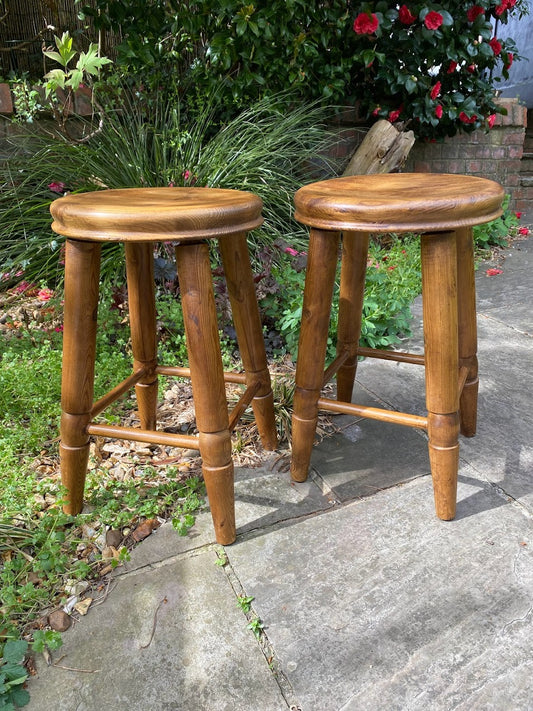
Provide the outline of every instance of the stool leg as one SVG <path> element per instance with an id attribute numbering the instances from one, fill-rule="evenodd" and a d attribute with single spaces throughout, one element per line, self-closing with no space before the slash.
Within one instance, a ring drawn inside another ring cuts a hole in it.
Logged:
<path id="1" fill-rule="evenodd" d="M 303 302 L 302 317 L 296 373 L 296 386 L 292 422 L 292 450 L 291 473 L 293 479 L 300 482 L 305 481 L 307 477 L 318 417 L 318 401 L 322 387 L 333 289 L 338 255 L 339 233 L 312 229 L 310 235 L 309 249 Z"/>
<path id="2" fill-rule="evenodd" d="M 429 452 L 437 516 L 445 521 L 455 517 L 459 448 L 458 440 L 459 428 L 457 292 L 456 279 L 456 240 L 454 231 L 422 235 L 421 254 L 422 260 L 423 313 L 426 373 L 426 400 L 428 415 Z"/>
<path id="3" fill-rule="evenodd" d="M 147 369 L 147 373 L 135 387 L 141 429 L 156 430 L 156 417 L 158 386 L 158 379 L 155 371 L 157 360 L 156 316 L 153 259 L 153 245 L 149 243 L 138 243 L 126 242 L 125 247 L 131 339 L 134 360 L 133 369 L 137 370 L 143 367 Z"/>
<path id="4" fill-rule="evenodd" d="M 249 386 L 259 381 L 261 385 L 252 403 L 255 418 L 263 446 L 268 450 L 275 450 L 277 446 L 277 438 L 272 387 L 267 363 L 260 316 L 257 302 L 249 256 L 246 234 L 242 233 L 219 239 L 219 245 L 231 304 L 233 319 L 242 360 L 246 376 L 246 384 Z"/>
<path id="5" fill-rule="evenodd" d="M 458 303 L 459 367 L 468 367 L 468 373 L 463 391 L 460 398 L 460 424 L 461 432 L 464 436 L 471 437 L 476 434 L 477 414 L 477 403 L 479 382 L 478 377 L 476 303 L 473 237 L 471 227 L 457 230 L 457 269 Z"/>
<path id="6" fill-rule="evenodd" d="M 234 505 L 234 470 L 231 455 L 231 443 L 226 395 L 211 274 L 208 245 L 204 243 L 185 243 L 176 247 L 176 257 L 187 343 L 197 427 L 200 435 L 200 452 L 203 462 L 203 471 L 217 542 L 225 546 L 234 542 L 236 535 Z"/>
<path id="7" fill-rule="evenodd" d="M 85 430 L 89 423 L 94 394 L 94 375 L 100 263 L 100 243 L 73 240 L 67 239 L 65 250 L 64 323 L 63 340 L 62 390 L 61 399 L 60 454 L 62 483 L 67 488 L 67 496 L 64 508 L 65 513 L 75 515 L 81 512 L 83 505 L 83 496 L 89 453 L 89 437 Z"/>
<path id="8" fill-rule="evenodd" d="M 368 233 L 344 232 L 343 237 L 338 326 L 337 355 L 347 350 L 350 355 L 340 368 L 337 374 L 337 400 L 344 402 L 351 402 L 357 366 L 357 350 L 359 343 L 361 327 L 369 237 Z"/>

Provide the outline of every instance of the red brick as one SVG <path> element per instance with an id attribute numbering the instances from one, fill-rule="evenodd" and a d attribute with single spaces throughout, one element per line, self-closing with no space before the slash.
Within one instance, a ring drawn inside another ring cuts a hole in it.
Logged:
<path id="1" fill-rule="evenodd" d="M 13 114 L 13 106 L 11 94 L 10 89 L 8 84 L 2 83 L 0 86 L 0 114 Z"/>

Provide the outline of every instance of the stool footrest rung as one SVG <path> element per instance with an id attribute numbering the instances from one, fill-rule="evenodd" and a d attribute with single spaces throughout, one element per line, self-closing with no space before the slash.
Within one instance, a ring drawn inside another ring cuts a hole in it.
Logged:
<path id="1" fill-rule="evenodd" d="M 461 366 L 459 370 L 459 395 L 460 397 L 462 393 L 465 386 L 469 371 L 469 368 L 465 366 Z"/>
<path id="2" fill-rule="evenodd" d="M 93 419 L 110 405 L 118 399 L 141 380 L 147 371 L 144 367 L 139 370 L 134 372 L 93 404 L 90 414 L 92 420 Z"/>
<path id="3" fill-rule="evenodd" d="M 383 409 L 342 402 L 326 398 L 319 398 L 318 403 L 319 409 L 335 412 L 341 414 L 345 414 L 397 424 L 423 429 L 427 429 L 428 419 L 427 417 Z"/>
<path id="4" fill-rule="evenodd" d="M 323 381 L 322 387 L 324 387 L 329 381 L 338 371 L 340 368 L 348 358 L 350 354 L 348 350 L 346 350 L 337 355 L 335 358 L 324 372 Z"/>
<path id="5" fill-rule="evenodd" d="M 381 359 L 420 365 L 425 365 L 425 359 L 424 354 L 418 354 L 406 353 L 398 351 L 393 351 L 360 347 L 357 350 L 357 355 L 360 356 Z"/>
<path id="6" fill-rule="evenodd" d="M 246 388 L 246 389 L 232 410 L 229 416 L 229 431 L 232 433 L 242 415 L 251 402 L 261 386 L 261 383 L 258 381 Z"/>
<path id="7" fill-rule="evenodd" d="M 91 423 L 86 428 L 87 433 L 94 436 L 99 436 L 117 439 L 141 442 L 181 448 L 185 448 L 199 450 L 199 442 L 198 438 L 192 435 L 182 435 L 173 433 L 140 429 L 129 427 Z"/>
<path id="8" fill-rule="evenodd" d="M 175 377 L 190 378 L 191 376 L 190 368 L 158 365 L 156 368 L 156 373 L 162 375 Z M 228 372 L 224 372 L 224 381 L 230 383 L 241 384 L 245 384 L 246 380 L 246 376 L 245 373 Z"/>

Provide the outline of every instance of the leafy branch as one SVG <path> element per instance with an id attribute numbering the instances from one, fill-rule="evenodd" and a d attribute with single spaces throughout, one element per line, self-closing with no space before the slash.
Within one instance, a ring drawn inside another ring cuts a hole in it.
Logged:
<path id="1" fill-rule="evenodd" d="M 98 110 L 100 117 L 99 125 L 97 129 L 81 139 L 74 137 L 70 132 L 67 122 L 73 106 L 75 93 L 79 90 L 84 82 L 91 83 L 91 77 L 98 77 L 102 68 L 112 62 L 108 58 L 98 56 L 98 46 L 90 42 L 87 52 L 80 52 L 75 66 L 69 66 L 78 53 L 73 47 L 73 40 L 68 31 L 62 34 L 61 38 L 54 36 L 57 51 L 43 51 L 45 56 L 61 65 L 61 68 L 54 68 L 43 77 L 46 81 L 44 85 L 46 97 L 51 100 L 52 113 L 62 133 L 70 140 L 74 142 L 85 142 L 101 130 L 103 123 L 103 108 L 96 103 L 93 94 L 93 104 Z"/>

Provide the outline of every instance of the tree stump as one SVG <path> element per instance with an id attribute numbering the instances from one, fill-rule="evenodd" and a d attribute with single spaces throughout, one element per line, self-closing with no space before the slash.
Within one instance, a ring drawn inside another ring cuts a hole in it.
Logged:
<path id="1" fill-rule="evenodd" d="M 343 173 L 344 176 L 381 173 L 398 172 L 405 163 L 415 140 L 413 131 L 400 132 L 393 124 L 385 120 L 378 120 L 369 130 L 361 144 L 352 157 Z"/>

